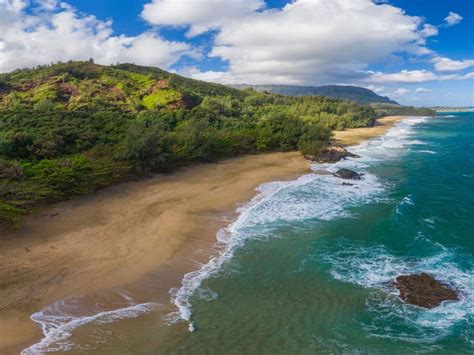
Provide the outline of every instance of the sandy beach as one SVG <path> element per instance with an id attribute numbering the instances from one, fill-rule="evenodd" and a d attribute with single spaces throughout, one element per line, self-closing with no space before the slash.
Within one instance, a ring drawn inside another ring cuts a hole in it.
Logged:
<path id="1" fill-rule="evenodd" d="M 343 131 L 336 131 L 333 137 L 333 141 L 338 144 L 341 144 L 347 146 L 358 144 L 364 141 L 374 137 L 382 135 L 395 124 L 407 116 L 388 116 L 378 119 L 375 124 L 374 127 L 362 128 L 347 129 Z"/>
<path id="2" fill-rule="evenodd" d="M 165 268 L 163 275 L 169 274 L 174 276 L 164 278 L 162 283 L 163 297 L 168 298 L 167 289 L 179 286 L 182 275 L 195 267 L 195 259 L 207 260 L 208 254 L 195 254 L 200 250 L 208 248 L 215 242 L 215 233 L 235 217 L 237 207 L 255 195 L 255 188 L 267 181 L 292 179 L 309 171 L 309 165 L 298 152 L 289 152 L 240 157 L 223 161 L 216 164 L 204 164 L 183 169 L 173 174 L 157 176 L 139 181 L 116 185 L 90 195 L 55 205 L 32 216 L 27 217 L 19 230 L 3 234 L 0 239 L 0 353 L 15 353 L 23 347 L 42 337 L 40 330 L 29 318 L 31 314 L 57 300 L 74 294 L 111 289 L 135 282 L 151 271 Z M 346 145 L 351 145 L 384 133 L 402 116 L 381 118 L 374 127 L 348 130 L 335 133 L 334 142 Z"/>

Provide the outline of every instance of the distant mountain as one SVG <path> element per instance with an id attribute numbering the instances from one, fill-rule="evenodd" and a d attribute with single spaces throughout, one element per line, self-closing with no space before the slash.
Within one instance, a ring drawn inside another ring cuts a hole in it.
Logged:
<path id="1" fill-rule="evenodd" d="M 381 96 L 370 90 L 365 88 L 354 86 L 332 85 L 322 86 L 318 87 L 308 86 L 271 85 L 270 85 L 235 85 L 236 88 L 243 89 L 251 87 L 258 91 L 266 91 L 272 93 L 293 96 L 321 96 L 351 101 L 361 104 L 381 103 L 398 105 L 398 103 L 387 97 Z"/>

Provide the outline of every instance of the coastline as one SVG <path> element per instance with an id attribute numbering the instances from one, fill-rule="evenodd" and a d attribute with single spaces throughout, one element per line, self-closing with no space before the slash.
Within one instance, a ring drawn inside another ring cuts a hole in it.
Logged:
<path id="1" fill-rule="evenodd" d="M 29 318 L 31 314 L 58 299 L 74 294 L 113 288 L 132 283 L 151 270 L 163 267 L 168 271 L 175 267 L 174 277 L 169 277 L 162 285 L 163 291 L 180 285 L 179 277 L 192 270 L 194 265 L 188 262 L 196 257 L 196 248 L 210 248 L 214 244 L 216 232 L 227 225 L 236 216 L 235 207 L 255 196 L 255 188 L 264 182 L 291 179 L 309 171 L 309 165 L 298 152 L 285 153 L 275 153 L 229 159 L 216 164 L 205 164 L 184 169 L 174 174 L 113 186 L 94 194 L 56 205 L 36 216 L 28 217 L 21 229 L 0 240 L 2 255 L 0 278 L 3 284 L 0 290 L 0 335 L 0 351 L 4 348 L 7 352 L 20 349 L 19 344 L 28 344 L 34 339 L 43 337 L 37 327 Z M 384 133 L 405 116 L 396 116 L 378 119 L 375 127 L 352 129 L 335 133 L 334 142 L 345 145 L 353 145 Z M 200 257 L 205 261 L 209 254 Z M 165 291 L 162 296 L 169 296 Z"/>
<path id="2" fill-rule="evenodd" d="M 333 142 L 345 146 L 355 145 L 359 144 L 364 141 L 384 134 L 394 125 L 409 116 L 387 116 L 376 120 L 374 127 L 361 128 L 357 128 L 347 129 L 343 131 L 334 131 Z"/>

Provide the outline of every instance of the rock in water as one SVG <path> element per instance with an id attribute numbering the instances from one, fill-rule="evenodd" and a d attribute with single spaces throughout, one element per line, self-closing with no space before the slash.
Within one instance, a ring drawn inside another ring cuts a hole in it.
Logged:
<path id="1" fill-rule="evenodd" d="M 342 168 L 344 169 L 339 169 L 334 175 L 343 179 L 359 180 L 361 179 L 361 175 L 356 172 L 352 171 L 353 170 Z"/>
<path id="2" fill-rule="evenodd" d="M 426 308 L 433 308 L 437 306 L 442 302 L 448 300 L 455 301 L 459 300 L 457 293 L 446 285 L 425 273 L 398 276 L 395 281 L 395 285 L 400 293 L 400 297 L 404 302 Z"/>

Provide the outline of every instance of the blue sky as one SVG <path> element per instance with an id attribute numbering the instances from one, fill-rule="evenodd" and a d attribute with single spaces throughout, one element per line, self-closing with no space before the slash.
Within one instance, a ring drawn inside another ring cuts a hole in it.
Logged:
<path id="1" fill-rule="evenodd" d="M 331 84 L 343 84 L 364 86 L 405 104 L 420 106 L 447 105 L 474 105 L 474 0 L 299 0 L 290 1 L 278 0 L 68 0 L 64 3 L 53 0 L 0 0 L 0 72 L 61 60 L 94 58 L 98 63 L 134 62 L 138 64 L 157 66 L 197 79 L 226 83 L 316 85 Z"/>

